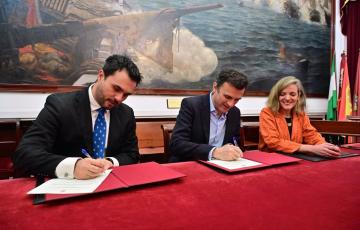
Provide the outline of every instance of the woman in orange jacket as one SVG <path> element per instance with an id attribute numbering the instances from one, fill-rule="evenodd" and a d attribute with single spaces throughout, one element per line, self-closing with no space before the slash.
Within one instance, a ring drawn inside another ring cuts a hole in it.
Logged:
<path id="1" fill-rule="evenodd" d="M 338 147 L 325 141 L 324 139 L 310 123 L 309 118 L 305 112 L 306 100 L 304 89 L 299 79 L 289 76 L 281 79 L 273 86 L 267 101 L 267 107 L 263 108 L 260 114 L 259 150 L 266 151 L 273 151 L 287 153 L 301 152 L 302 153 L 320 155 L 330 157 L 334 157 L 340 154 Z"/>

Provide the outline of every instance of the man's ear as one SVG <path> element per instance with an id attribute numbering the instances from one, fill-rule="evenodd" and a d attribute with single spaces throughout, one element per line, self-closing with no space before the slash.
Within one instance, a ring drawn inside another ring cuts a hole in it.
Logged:
<path id="1" fill-rule="evenodd" d="M 99 81 L 103 79 L 105 79 L 105 75 L 103 69 L 99 69 L 97 79 L 97 81 Z"/>
<path id="2" fill-rule="evenodd" d="M 215 80 L 213 83 L 212 93 L 213 92 L 217 91 L 217 83 Z"/>

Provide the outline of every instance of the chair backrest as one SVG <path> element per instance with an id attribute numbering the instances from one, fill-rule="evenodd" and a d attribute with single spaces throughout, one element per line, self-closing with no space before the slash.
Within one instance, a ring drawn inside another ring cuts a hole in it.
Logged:
<path id="1" fill-rule="evenodd" d="M 148 122 L 146 121 L 142 121 L 144 122 L 136 122 L 136 134 L 138 139 L 139 149 L 144 148 L 149 148 L 162 147 L 163 145 L 163 138 L 161 126 L 163 122 L 154 121 Z"/>
<path id="2" fill-rule="evenodd" d="M 140 161 L 143 162 L 151 161 L 155 161 L 159 163 L 164 163 L 168 161 L 166 153 L 165 154 L 164 144 L 166 141 L 164 140 L 163 127 L 164 124 L 173 123 L 173 121 L 137 121 L 137 125 L 136 132 L 138 138 L 138 142 L 140 155 Z"/>
<path id="3" fill-rule="evenodd" d="M 11 160 L 11 155 L 15 150 L 19 142 L 21 137 L 20 122 L 18 119 L 1 119 L 0 122 L 0 175 L 0 179 L 7 179 L 13 176 L 14 172 L 13 168 L 13 164 Z"/>
<path id="4" fill-rule="evenodd" d="M 243 150 L 251 150 L 258 149 L 259 137 L 259 122 L 243 122 L 241 123 L 240 134 L 240 146 L 242 146 Z"/>
<path id="5" fill-rule="evenodd" d="M 358 121 L 338 121 L 318 120 L 311 120 L 311 124 L 322 134 L 338 135 L 349 136 L 360 136 L 360 122 Z"/>
<path id="6" fill-rule="evenodd" d="M 138 140 L 138 144 L 140 156 L 140 162 L 156 161 L 156 162 L 160 163 L 164 162 L 164 158 L 163 135 L 161 127 L 162 122 L 156 121 L 136 121 L 136 133 Z"/>
<path id="7" fill-rule="evenodd" d="M 164 149 L 165 159 L 167 160 L 169 159 L 171 152 L 170 154 L 169 146 L 171 138 L 172 133 L 175 125 L 175 123 L 170 123 L 166 124 L 163 124 L 161 125 L 163 132 L 164 145 Z"/>

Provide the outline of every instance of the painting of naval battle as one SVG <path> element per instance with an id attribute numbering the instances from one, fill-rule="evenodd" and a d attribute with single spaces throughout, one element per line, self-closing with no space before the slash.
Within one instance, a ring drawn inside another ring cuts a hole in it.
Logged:
<path id="1" fill-rule="evenodd" d="M 327 95 L 329 82 L 330 58 L 331 0 L 151 0 L 0 0 L 0 86 L 6 84 L 18 85 L 77 86 L 86 86 L 96 80 L 96 74 L 110 54 L 124 54 L 132 58 L 144 76 L 140 89 L 181 89 L 185 91 L 210 89 L 213 81 L 221 70 L 227 68 L 233 68 L 248 75 L 250 83 L 247 91 L 266 93 L 277 80 L 283 76 L 292 75 L 301 79 L 308 94 Z"/>

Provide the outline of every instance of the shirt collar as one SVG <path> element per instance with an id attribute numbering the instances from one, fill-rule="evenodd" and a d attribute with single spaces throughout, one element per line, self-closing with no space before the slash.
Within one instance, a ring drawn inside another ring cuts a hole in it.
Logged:
<path id="1" fill-rule="evenodd" d="M 209 94 L 210 108 L 210 113 L 214 112 L 215 111 L 216 113 L 216 110 L 213 103 L 212 98 L 212 93 Z"/>
<path id="2" fill-rule="evenodd" d="M 90 102 L 90 107 L 91 111 L 95 111 L 100 108 L 101 108 L 101 107 L 95 99 L 93 95 L 92 90 L 91 90 L 94 85 L 93 83 L 88 89 L 88 93 Z"/>

